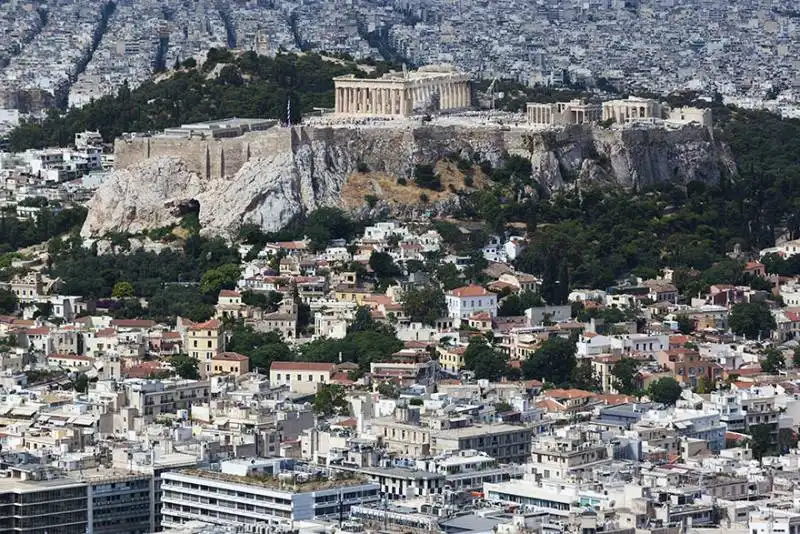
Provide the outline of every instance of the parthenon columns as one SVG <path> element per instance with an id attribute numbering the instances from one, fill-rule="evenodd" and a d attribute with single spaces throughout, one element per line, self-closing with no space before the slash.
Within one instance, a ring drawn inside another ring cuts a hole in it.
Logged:
<path id="1" fill-rule="evenodd" d="M 434 95 L 438 95 L 438 108 L 443 111 L 469 108 L 470 104 L 469 80 L 467 76 L 449 71 L 429 71 L 402 77 L 398 74 L 388 75 L 378 79 L 359 79 L 349 75 L 335 78 L 335 113 L 343 115 L 388 117 L 407 116 L 415 110 L 421 110 L 434 100 Z"/>

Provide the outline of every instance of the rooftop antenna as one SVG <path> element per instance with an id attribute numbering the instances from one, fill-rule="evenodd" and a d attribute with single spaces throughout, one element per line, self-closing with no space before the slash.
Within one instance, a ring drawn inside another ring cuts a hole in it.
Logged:
<path id="1" fill-rule="evenodd" d="M 291 100 L 288 96 L 287 99 L 287 123 L 288 127 L 292 127 L 291 118 Z"/>

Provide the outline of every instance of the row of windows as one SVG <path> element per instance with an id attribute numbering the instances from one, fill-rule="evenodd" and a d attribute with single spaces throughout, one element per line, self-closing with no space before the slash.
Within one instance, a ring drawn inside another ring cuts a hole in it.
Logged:
<path id="1" fill-rule="evenodd" d="M 286 380 L 287 381 L 292 381 L 291 373 L 287 373 L 283 375 L 279 373 L 276 373 L 276 381 Z M 295 375 L 295 381 L 303 381 L 303 375 L 299 373 Z M 307 378 L 307 382 L 314 382 L 314 375 L 308 373 Z M 326 375 L 320 374 L 318 380 L 323 383 L 326 379 Z"/>
<path id="2" fill-rule="evenodd" d="M 197 491 L 202 491 L 219 495 L 240 498 L 269 503 L 275 503 L 283 505 L 291 505 L 291 499 L 260 495 L 248 492 L 219 488 L 214 488 L 204 485 L 194 483 L 171 480 L 166 481 L 173 487 Z"/>

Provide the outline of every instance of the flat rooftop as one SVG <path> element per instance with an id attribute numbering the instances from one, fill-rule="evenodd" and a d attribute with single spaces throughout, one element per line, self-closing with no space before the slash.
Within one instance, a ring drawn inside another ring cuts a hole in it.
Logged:
<path id="1" fill-rule="evenodd" d="M 505 433 L 514 432 L 532 431 L 527 427 L 503 424 L 497 425 L 478 425 L 452 429 L 441 430 L 433 432 L 438 438 L 453 438 L 476 437 Z"/>
<path id="2" fill-rule="evenodd" d="M 269 489 L 287 491 L 317 491 L 370 483 L 363 478 L 355 475 L 350 475 L 334 479 L 322 479 L 303 481 L 283 481 L 277 477 L 267 476 L 240 476 L 202 469 L 184 469 L 176 472 L 176 473 L 219 481 L 261 487 Z"/>

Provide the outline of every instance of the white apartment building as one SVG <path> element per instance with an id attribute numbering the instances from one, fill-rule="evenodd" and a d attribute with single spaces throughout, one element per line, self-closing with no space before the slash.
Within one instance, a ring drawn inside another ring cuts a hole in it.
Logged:
<path id="1" fill-rule="evenodd" d="M 545 479 L 568 480 L 574 477 L 581 478 L 584 471 L 612 461 L 613 457 L 606 444 L 577 429 L 569 429 L 555 434 L 538 436 L 532 446 L 531 473 L 538 479 Z"/>
<path id="2" fill-rule="evenodd" d="M 315 480 L 309 473 L 285 469 L 285 459 L 239 459 L 221 462 L 220 471 L 196 469 L 164 473 L 162 477 L 162 528 L 173 528 L 190 521 L 201 521 L 217 525 L 253 526 L 258 524 L 289 525 L 293 522 L 337 518 L 341 515 L 348 517 L 351 506 L 379 501 L 379 485 L 356 478 Z"/>
<path id="3" fill-rule="evenodd" d="M 497 313 L 497 295 L 480 286 L 474 285 L 470 285 L 454 289 L 446 293 L 446 302 L 449 317 L 455 319 L 465 319 L 476 313 L 487 312 L 491 317 L 495 317 Z"/>

